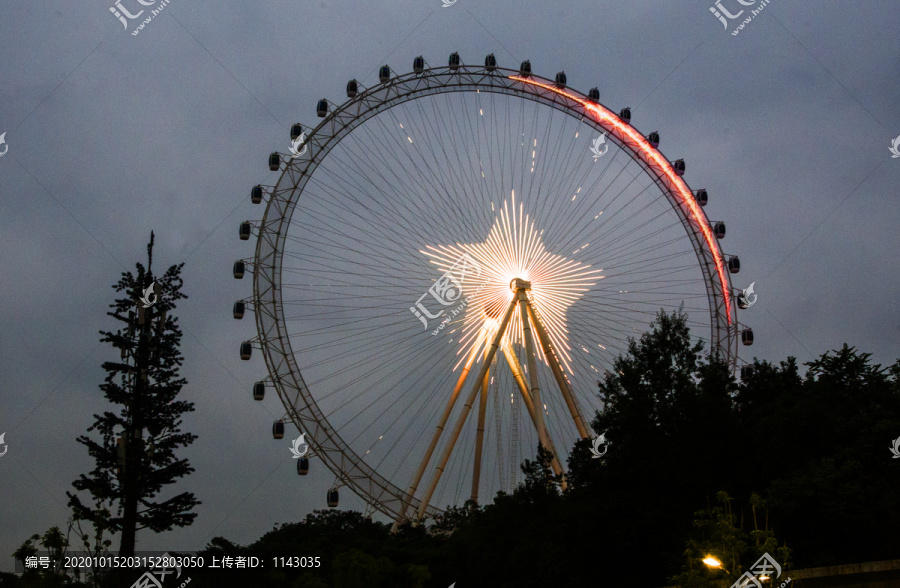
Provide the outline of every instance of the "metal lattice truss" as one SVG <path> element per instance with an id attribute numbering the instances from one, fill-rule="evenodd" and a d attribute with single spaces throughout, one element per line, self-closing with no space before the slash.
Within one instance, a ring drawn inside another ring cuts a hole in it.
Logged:
<path id="1" fill-rule="evenodd" d="M 282 254 L 294 209 L 312 174 L 339 142 L 367 120 L 399 104 L 435 94 L 451 92 L 493 92 L 528 99 L 559 110 L 604 133 L 642 167 L 660 189 L 678 215 L 697 256 L 707 290 L 711 323 L 710 350 L 732 366 L 736 365 L 738 332 L 732 289 L 725 257 L 711 231 L 710 223 L 688 187 L 669 162 L 643 135 L 608 109 L 577 92 L 535 75 L 523 76 L 516 70 L 461 65 L 455 68 L 443 67 L 397 76 L 364 91 L 331 111 L 307 137 L 303 155 L 282 157 L 283 172 L 270 193 L 263 220 L 259 224 L 256 254 L 253 266 L 253 302 L 258 330 L 257 344 L 262 349 L 272 382 L 296 427 L 306 432 L 310 445 L 338 479 L 337 485 L 347 485 L 373 508 L 396 520 L 405 520 L 407 513 L 417 513 L 429 519 L 442 511 L 430 505 L 422 506 L 419 500 L 380 475 L 360 458 L 330 425 L 306 386 L 292 350 L 284 319 L 281 284 Z"/>

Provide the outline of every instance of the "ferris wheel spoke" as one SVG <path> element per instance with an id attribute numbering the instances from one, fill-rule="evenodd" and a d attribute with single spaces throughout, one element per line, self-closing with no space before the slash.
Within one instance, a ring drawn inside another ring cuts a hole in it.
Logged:
<path id="1" fill-rule="evenodd" d="M 411 340 L 406 340 L 406 346 L 402 346 L 403 341 L 398 341 L 394 346 L 386 348 L 382 345 L 378 345 L 377 339 L 365 345 L 357 345 L 342 353 L 328 356 L 318 352 L 319 359 L 307 359 L 310 370 L 328 367 L 333 369 L 321 376 L 322 380 L 311 380 L 311 384 L 320 383 L 326 379 L 342 376 L 345 371 L 354 368 L 358 368 L 377 360 L 379 354 L 389 354 L 396 355 L 401 353 L 407 348 L 411 349 L 413 353 L 421 353 L 425 352 L 420 346 L 416 346 Z M 341 370 L 336 369 L 336 359 L 344 359 L 352 356 L 353 351 L 368 351 L 375 348 L 375 356 L 360 359 Z"/>
<path id="2" fill-rule="evenodd" d="M 342 274 L 347 278 L 342 280 L 336 276 L 331 279 L 329 286 L 361 289 L 360 278 L 378 277 L 387 280 L 387 272 L 364 273 L 347 271 Z M 374 284 L 373 288 L 383 291 L 405 292 L 409 286 L 416 282 L 414 277 L 399 279 L 394 281 Z M 288 274 L 295 274 L 295 278 L 303 274 L 308 278 L 313 276 L 317 278 L 330 276 L 328 269 L 324 267 L 308 267 L 304 270 L 299 270 L 295 268 L 288 268 L 283 271 Z M 290 288 L 302 289 L 303 285 L 299 283 L 288 283 Z M 302 260 L 297 256 L 292 256 L 292 260 Z M 334 268 L 332 264 L 332 275 Z"/>
<path id="3" fill-rule="evenodd" d="M 385 330 L 384 325 L 373 325 L 367 328 L 361 328 L 357 327 L 341 329 L 336 328 L 328 329 L 321 328 L 315 330 L 323 334 L 329 334 L 333 332 L 340 332 L 348 334 L 338 337 L 330 337 L 324 342 L 319 338 L 319 342 L 308 347 L 298 349 L 296 353 L 306 353 L 314 350 L 321 352 L 333 348 L 346 349 L 349 342 L 364 343 L 370 344 L 377 341 L 383 341 Z M 305 332 L 290 330 L 288 336 L 298 336 L 302 334 L 309 334 L 309 331 Z M 356 323 L 364 321 L 371 323 L 369 319 L 360 319 L 352 322 Z M 353 351 L 359 351 L 358 345 Z"/>
<path id="4" fill-rule="evenodd" d="M 602 245 L 598 244 L 595 247 L 602 250 L 597 253 L 603 256 L 603 263 L 609 267 L 621 265 L 636 259 L 646 258 L 651 253 L 659 250 L 674 249 L 674 251 L 667 252 L 667 259 L 673 256 L 694 254 L 693 250 L 674 246 L 680 241 L 674 237 L 667 240 L 643 242 L 639 240 L 622 241 L 615 246 L 608 249 L 602 249 Z M 674 224 L 653 232 L 647 239 L 655 238 L 663 232 L 674 228 Z"/>
<path id="5" fill-rule="evenodd" d="M 556 113 L 552 111 L 548 113 L 547 120 L 543 121 L 544 135 L 538 131 L 537 111 L 535 111 L 533 137 L 524 154 L 522 174 L 523 180 L 531 173 L 538 181 L 528 183 L 527 192 L 523 184 L 522 202 L 533 202 L 539 199 L 536 194 L 554 194 L 552 187 L 546 185 L 552 182 L 554 176 L 553 157 L 555 150 L 550 145 L 548 130 Z M 541 158 L 537 157 L 537 139 L 540 134 L 541 139 Z M 528 162 L 528 149 L 531 153 L 531 163 Z M 546 166 L 544 160 L 544 153 L 550 154 L 546 159 Z"/>
<path id="6" fill-rule="evenodd" d="M 567 151 L 561 147 L 562 135 L 558 133 L 556 137 L 557 145 L 551 148 L 550 126 L 556 113 L 552 113 L 545 125 L 545 132 L 541 139 L 542 143 L 540 147 L 543 153 L 550 153 L 545 165 L 540 165 L 540 181 L 536 186 L 532 184 L 530 189 L 549 195 L 542 199 L 536 213 L 537 218 L 548 218 L 553 220 L 546 229 L 549 240 L 553 234 L 564 227 L 568 228 L 571 219 L 564 218 L 561 213 L 556 213 L 569 203 L 565 197 L 569 189 L 564 184 L 573 182 L 575 174 L 572 155 L 571 146 Z M 537 149 L 537 141 L 532 148 Z M 568 165 L 563 168 L 564 163 Z"/>
<path id="7" fill-rule="evenodd" d="M 420 180 L 419 193 L 433 193 L 438 194 L 446 192 L 445 186 L 459 186 L 464 182 L 460 181 L 453 183 L 441 178 L 438 174 L 439 170 L 446 173 L 452 173 L 452 166 L 445 164 L 448 159 L 446 152 L 442 153 L 444 164 L 442 165 L 436 154 L 432 151 L 427 158 L 422 155 L 417 143 L 413 142 L 413 147 L 420 155 L 419 161 L 431 162 L 431 166 L 417 166 L 414 158 L 406 151 L 409 166 L 415 171 L 415 177 Z M 462 204 L 456 199 L 445 199 L 444 204 L 450 206 L 453 218 L 459 222 L 467 229 L 474 229 L 468 222 L 466 215 L 462 214 Z M 457 190 L 456 195 L 461 196 L 466 194 L 465 190 Z M 389 110 L 389 116 L 396 118 L 393 112 Z M 438 222 L 442 217 L 438 217 L 434 222 Z M 426 174 L 430 171 L 431 175 Z"/>
<path id="8" fill-rule="evenodd" d="M 602 349 L 604 353 L 609 352 L 614 356 L 628 349 L 628 338 L 638 337 L 645 332 L 646 327 L 639 323 L 622 323 L 611 318 L 606 325 L 598 326 L 592 331 L 573 331 L 573 335 L 580 343 L 580 350 L 592 350 L 595 354 Z"/>
<path id="9" fill-rule="evenodd" d="M 420 209 L 412 197 L 405 193 L 406 200 L 410 205 L 398 208 L 397 203 L 401 202 L 401 198 L 396 198 L 394 192 L 389 192 L 376 183 L 371 182 L 372 194 L 356 183 L 350 182 L 352 176 L 345 179 L 349 183 L 353 183 L 352 187 L 355 193 L 338 185 L 319 183 L 318 188 L 330 195 L 332 200 L 339 201 L 343 199 L 349 203 L 341 208 L 355 210 L 365 210 L 367 215 L 357 215 L 360 220 L 356 225 L 365 224 L 366 220 L 373 224 L 373 233 L 385 243 L 394 245 L 396 250 L 403 251 L 425 238 L 409 215 Z M 358 162 L 353 159 L 347 162 L 341 161 L 341 169 L 352 172 Z M 396 231 L 398 221 L 408 223 L 407 231 L 401 232 Z M 329 170 L 325 170 L 332 178 L 337 179 L 339 173 Z M 389 185 L 389 180 L 383 180 L 384 184 Z M 380 197 L 375 201 L 376 196 Z"/>
<path id="10" fill-rule="evenodd" d="M 628 216 L 617 219 L 618 223 L 614 225 L 610 225 L 620 213 L 624 214 L 626 210 L 640 202 L 639 198 L 634 198 L 628 201 L 620 208 L 614 211 L 602 219 L 600 228 L 602 231 L 602 236 L 598 244 L 602 246 L 612 240 L 619 240 L 617 233 L 622 227 L 627 227 L 629 222 L 640 215 L 646 212 L 652 206 L 658 205 L 663 202 L 664 196 L 660 194 L 643 204 L 640 208 L 630 210 Z M 667 216 L 672 214 L 671 209 L 662 208 L 661 211 L 654 216 L 646 219 L 634 229 L 639 229 L 662 217 Z M 646 186 L 639 192 L 638 196 L 641 197 L 654 185 L 651 183 Z"/>
<path id="11" fill-rule="evenodd" d="M 370 430 L 377 423 L 381 423 L 382 419 L 386 418 L 387 411 L 394 407 L 397 403 L 404 400 L 417 389 L 424 389 L 435 390 L 434 386 L 443 387 L 449 379 L 450 375 L 437 369 L 431 374 L 419 372 L 415 380 L 411 379 L 412 374 L 408 373 L 405 375 L 410 376 L 411 384 L 399 397 L 391 397 L 390 402 L 385 405 L 384 409 L 361 430 L 357 437 Z M 386 388 L 382 394 L 374 398 L 370 404 L 362 411 L 358 411 L 356 415 L 341 426 L 347 427 L 360 415 L 369 413 L 369 409 L 373 408 L 380 400 L 385 399 L 391 390 Z M 423 407 L 429 403 L 430 398 L 420 396 L 416 398 L 409 398 L 409 405 L 414 407 L 417 402 L 421 402 Z M 384 382 L 376 382 L 358 394 L 357 398 L 370 395 L 370 392 Z M 399 421 L 404 414 L 400 413 L 381 430 L 390 431 Z M 438 392 L 433 392 L 430 396 L 436 396 Z"/>
<path id="12" fill-rule="evenodd" d="M 389 185 L 396 185 L 401 187 L 406 195 L 409 204 L 414 207 L 420 217 L 427 215 L 431 222 L 439 221 L 439 217 L 433 216 L 434 212 L 420 205 L 423 194 L 429 193 L 429 189 L 434 190 L 437 185 L 434 178 L 429 178 L 425 174 L 430 169 L 417 169 L 415 162 L 405 146 L 397 152 L 392 152 L 381 138 L 393 135 L 382 120 L 376 122 L 380 127 L 382 131 L 378 136 L 369 130 L 369 139 L 382 149 L 368 151 L 368 155 L 375 155 L 380 166 L 390 169 L 393 176 Z M 390 153 L 395 155 L 404 154 L 390 161 L 381 154 Z M 378 169 L 378 165 L 369 164 L 369 169 Z M 397 166 L 402 171 L 403 175 L 396 172 Z M 399 123 L 390 111 L 388 115 L 394 117 L 394 121 Z M 396 144 L 400 145 L 401 140 L 397 138 Z M 410 180 L 404 180 L 404 176 Z"/>
<path id="13" fill-rule="evenodd" d="M 459 121 L 457 110 L 445 104 L 438 111 L 438 101 L 432 99 L 428 104 L 432 111 L 428 114 L 424 113 L 423 107 L 419 105 L 424 123 L 431 131 L 431 138 L 451 137 L 450 140 L 440 141 L 441 157 L 434 156 L 436 163 L 435 167 L 444 175 L 439 179 L 440 191 L 448 191 L 450 186 L 456 186 L 456 193 L 460 200 L 453 213 L 452 220 L 462 223 L 464 230 L 475 231 L 489 220 L 485 217 L 468 219 L 471 215 L 470 210 L 482 210 L 485 197 L 490 198 L 490 194 L 485 194 L 478 186 L 484 164 L 478 159 L 472 159 L 472 149 L 461 150 L 459 146 L 466 141 L 465 133 L 456 131 L 461 128 L 468 128 L 471 141 L 478 147 L 478 138 L 471 125 Z M 463 109 L 468 113 L 468 104 L 463 102 Z M 464 153 L 468 156 L 463 160 L 460 153 Z"/>
<path id="14" fill-rule="evenodd" d="M 339 263 L 353 268 L 353 259 L 348 257 L 339 257 L 333 254 L 330 258 L 313 256 L 307 254 L 303 256 L 297 255 L 291 257 L 296 261 L 305 261 L 311 266 L 306 271 L 310 273 L 318 273 L 323 276 L 328 275 L 329 269 L 334 270 L 335 264 Z M 350 275 L 359 277 L 364 275 L 376 278 L 388 279 L 390 273 L 382 267 L 366 264 L 360 261 L 359 265 L 364 269 L 368 267 L 375 271 L 365 273 L 359 272 L 346 272 Z M 396 286 L 395 282 L 387 282 L 377 285 L 382 286 Z"/>
<path id="15" fill-rule="evenodd" d="M 607 263 L 618 261 L 622 259 L 627 259 L 631 256 L 643 255 L 650 251 L 672 245 L 681 241 L 674 236 L 665 241 L 657 242 L 651 240 L 658 236 L 665 233 L 669 233 L 680 223 L 674 222 L 659 228 L 647 234 L 645 239 L 641 239 L 636 237 L 627 240 L 623 239 L 618 240 L 615 246 L 608 248 L 604 248 L 602 243 L 598 243 L 594 245 L 594 249 L 601 249 L 598 253 L 603 255 L 605 259 L 609 260 Z M 644 228 L 647 224 L 644 224 L 631 231 L 634 233 Z M 645 242 L 644 247 L 639 249 L 635 248 L 637 244 Z M 689 251 L 686 247 L 684 251 Z"/>
<path id="16" fill-rule="evenodd" d="M 624 318 L 620 319 L 623 314 L 615 311 L 606 311 L 602 319 L 597 319 L 593 326 L 592 333 L 575 326 L 570 327 L 570 331 L 576 335 L 580 335 L 582 341 L 589 340 L 593 338 L 601 338 L 608 344 L 614 340 L 621 344 L 627 346 L 627 336 L 620 333 L 629 333 L 637 331 L 636 325 L 644 326 L 634 320 L 635 312 L 629 312 Z M 655 315 L 650 311 L 643 311 L 649 321 Z"/>
<path id="17" fill-rule="evenodd" d="M 315 186 L 330 196 L 332 201 L 346 200 L 359 208 L 365 208 L 371 215 L 371 219 L 382 232 L 390 238 L 395 219 L 400 218 L 412 222 L 413 218 L 407 218 L 413 211 L 411 207 L 399 208 L 395 204 L 402 200 L 395 197 L 396 192 L 402 191 L 408 202 L 416 203 L 416 199 L 412 198 L 401 178 L 397 178 L 395 183 L 382 174 L 378 165 L 371 162 L 368 152 L 363 152 L 361 157 L 346 158 L 336 155 L 338 170 L 331 170 L 329 166 L 322 166 L 322 172 L 332 182 L 316 181 Z M 420 238 L 425 235 L 415 234 L 416 226 L 410 223 L 408 239 Z M 401 240 L 408 236 L 405 232 L 395 236 Z M 380 183 L 374 181 L 373 176 L 381 179 Z M 388 163 L 383 163 L 381 167 L 389 167 Z M 366 165 L 366 171 L 361 167 Z"/>
<path id="18" fill-rule="evenodd" d="M 471 168 L 471 159 L 468 166 L 461 163 L 458 145 L 461 141 L 455 136 L 448 144 L 456 158 L 452 158 L 447 151 L 447 141 L 439 141 L 442 157 L 438 158 L 436 153 L 432 152 L 432 159 L 435 163 L 434 172 L 441 171 L 444 177 L 436 177 L 433 188 L 438 193 L 447 191 L 451 186 L 455 186 L 457 196 L 463 197 L 471 205 L 478 204 L 476 183 L 472 181 L 472 174 L 462 172 Z M 447 125 L 445 118 L 437 108 L 437 100 L 430 100 L 431 114 L 425 114 L 422 105 L 418 105 L 424 123 L 431 132 L 431 137 L 451 137 L 459 127 L 459 124 Z M 462 223 L 465 229 L 475 230 L 476 224 L 470 222 L 464 208 L 466 202 L 460 202 L 453 199 L 449 202 L 454 208 L 452 217 Z M 451 118 L 455 119 L 455 109 L 444 106 L 443 110 Z M 441 130 L 436 129 L 434 125 L 441 125 Z M 434 144 L 434 140 L 428 144 Z"/>
<path id="19" fill-rule="evenodd" d="M 319 243 L 318 252 L 325 254 L 332 253 L 335 249 L 350 250 L 358 253 L 358 251 L 347 247 L 347 243 L 359 242 L 359 237 L 363 234 L 368 234 L 371 238 L 371 243 L 376 244 L 379 250 L 384 250 L 385 246 L 394 245 L 394 252 L 408 251 L 410 243 L 405 243 L 393 238 L 397 228 L 385 229 L 378 233 L 364 232 L 355 225 L 352 235 L 344 231 L 336 230 L 331 234 L 337 235 L 338 239 L 327 239 L 321 232 L 323 223 L 326 227 L 327 225 L 321 215 L 308 215 L 319 223 L 305 223 L 293 222 L 291 226 L 297 226 L 303 233 L 304 237 L 302 241 L 296 241 L 308 246 L 310 242 L 305 236 L 310 234 L 318 236 L 324 240 Z M 346 223 L 347 218 L 357 218 L 357 225 L 366 222 L 366 216 L 351 212 L 345 205 L 340 208 L 345 213 L 329 215 L 328 219 L 335 222 Z"/>
<path id="20" fill-rule="evenodd" d="M 364 357 L 339 370 L 335 370 L 324 376 L 321 379 L 312 381 L 310 385 L 321 384 L 333 378 L 341 376 L 350 370 L 365 367 L 378 361 L 380 355 L 383 354 L 387 357 L 396 358 L 410 352 L 415 355 L 427 353 L 427 349 L 415 344 L 412 338 L 407 338 L 405 347 L 401 347 L 401 341 L 396 342 L 394 346 L 389 348 L 379 345 L 377 340 L 366 346 L 377 350 L 373 355 Z M 318 368 L 332 364 L 333 360 L 328 357 L 323 357 L 322 359 L 307 363 L 310 369 Z M 347 357 L 352 354 L 348 352 L 341 355 L 340 358 Z M 364 346 L 360 351 L 369 351 Z M 362 374 L 359 378 L 365 378 Z"/>
<path id="21" fill-rule="evenodd" d="M 573 226 L 578 222 L 584 220 L 584 215 L 580 206 L 569 206 L 570 210 L 564 217 L 560 215 L 564 226 Z M 598 213 L 599 229 L 604 237 L 609 237 L 610 231 L 606 226 L 610 221 L 621 209 L 613 212 L 601 217 Z M 567 250 L 577 246 L 581 241 L 579 238 L 581 233 L 570 232 L 568 240 L 559 242 L 559 247 L 564 250 Z M 649 186 L 648 186 L 630 198 L 622 208 L 623 209 L 635 202 L 642 196 Z M 613 201 L 630 189 L 632 184 L 637 181 L 638 175 L 625 185 L 613 199 Z M 567 204 L 571 204 L 575 203 L 574 196 L 572 200 L 568 200 Z M 605 207 L 600 210 L 607 210 L 609 207 Z M 605 190 L 599 196 L 605 195 Z M 599 239 L 603 243 L 604 239 Z"/>
<path id="22" fill-rule="evenodd" d="M 322 226 L 324 219 L 311 215 L 314 220 L 321 221 L 315 224 L 307 223 L 294 223 L 296 227 L 306 235 L 316 235 L 322 241 L 311 241 L 306 238 L 302 241 L 298 241 L 305 246 L 318 245 L 314 250 L 319 253 L 322 259 L 326 259 L 329 254 L 333 256 L 336 251 L 344 251 L 371 256 L 373 252 L 354 248 L 347 247 L 347 242 L 357 242 L 361 245 L 369 244 L 360 240 L 362 231 L 355 230 L 353 235 L 339 231 L 334 231 L 331 238 L 326 237 L 322 232 Z M 385 250 L 386 246 L 394 244 L 394 251 L 408 250 L 408 245 L 395 240 L 389 235 L 383 239 L 381 235 L 370 234 L 372 239 L 371 243 L 378 243 L 379 250 Z M 305 249 L 305 259 L 315 259 Z M 346 222 L 348 214 L 339 222 Z"/>
<path id="23" fill-rule="evenodd" d="M 338 159 L 338 169 L 353 172 L 365 181 L 380 197 L 376 202 L 371 195 L 367 199 L 373 204 L 368 208 L 379 219 L 382 230 L 389 239 L 395 235 L 406 240 L 410 244 L 416 241 L 421 242 L 426 236 L 418 226 L 425 219 L 425 225 L 431 225 L 438 220 L 433 216 L 435 212 L 422 205 L 421 188 L 417 197 L 416 191 L 396 170 L 393 162 L 379 155 L 373 155 L 381 151 L 369 149 L 353 157 Z M 357 183 L 355 190 L 362 196 L 368 193 L 365 188 Z M 406 230 L 402 232 L 397 232 L 398 218 Z M 379 140 L 371 135 L 368 140 L 377 144 Z M 355 197 L 355 204 L 361 207 L 361 198 Z M 388 170 L 390 177 L 383 173 L 382 169 Z M 378 177 L 380 183 L 374 181 L 372 177 Z M 339 171 L 334 171 L 335 177 L 339 177 Z M 372 161 L 374 156 L 379 161 Z"/>
<path id="24" fill-rule="evenodd" d="M 348 402 L 369 398 L 368 403 L 351 418 L 347 421 L 336 423 L 338 430 L 348 432 L 354 426 L 354 422 L 360 414 L 373 415 L 377 414 L 378 418 L 362 424 L 362 427 L 356 427 L 357 433 L 350 440 L 351 444 L 364 435 L 369 435 L 377 422 L 381 429 L 374 433 L 380 441 L 385 435 L 396 435 L 395 443 L 399 442 L 411 423 L 407 423 L 406 427 L 399 425 L 401 430 L 397 432 L 397 427 L 404 415 L 398 413 L 389 421 L 384 420 L 388 411 L 393 409 L 398 402 L 405 402 L 413 409 L 418 403 L 423 408 L 434 402 L 431 397 L 415 396 L 410 396 L 415 388 L 407 388 L 400 396 L 394 395 L 388 396 L 387 390 L 375 396 L 370 389 L 364 389 Z M 446 381 L 446 374 L 419 374 L 416 383 L 420 385 L 431 385 L 437 387 L 445 387 Z M 385 451 L 382 460 L 388 457 L 389 453 Z M 382 407 L 379 413 L 379 403 Z"/>
<path id="25" fill-rule="evenodd" d="M 508 133 L 510 129 L 508 125 L 497 124 L 497 95 L 493 93 L 487 93 L 486 104 L 484 94 L 476 93 L 477 104 L 479 108 L 478 129 L 479 133 L 476 143 L 476 153 L 478 161 L 478 176 L 481 180 L 483 206 L 479 207 L 477 214 L 482 223 L 488 225 L 492 222 L 491 215 L 492 211 L 485 205 L 493 202 L 493 198 L 503 193 L 503 166 L 499 170 L 495 170 L 495 154 L 492 146 L 509 144 L 509 140 L 501 141 L 498 129 L 502 128 Z M 508 117 L 509 113 L 509 100 L 505 100 L 503 111 Z M 489 111 L 486 120 L 483 114 L 485 105 Z M 487 170 L 485 170 L 485 155 L 487 159 Z"/>
<path id="26" fill-rule="evenodd" d="M 638 177 L 636 176 L 622 186 L 614 196 L 601 205 L 600 200 L 608 198 L 607 194 L 612 191 L 613 187 L 628 168 L 627 164 L 618 169 L 617 173 L 604 184 L 603 189 L 599 188 L 599 183 L 605 179 L 606 172 L 612 169 L 621 151 L 617 150 L 598 178 L 594 187 L 587 193 L 596 195 L 593 205 L 588 210 L 595 210 L 599 208 L 601 212 L 593 218 L 600 221 L 594 231 L 606 230 L 606 224 L 619 212 L 643 194 L 645 190 L 649 189 L 649 185 L 627 200 L 623 206 L 618 209 L 611 208 L 629 190 Z M 557 246 L 567 249 L 575 245 L 580 239 L 576 237 L 569 241 L 558 243 Z M 607 213 L 605 217 L 601 217 L 603 213 Z M 574 219 L 570 218 L 570 222 Z"/>
<path id="27" fill-rule="evenodd" d="M 622 278 L 624 287 L 629 283 L 641 283 L 636 279 L 637 275 L 642 277 L 648 274 L 653 275 L 657 275 L 660 270 L 656 266 L 669 262 L 680 257 L 688 256 L 688 252 L 677 252 L 664 256 L 660 256 L 645 260 L 636 260 L 618 264 L 614 267 L 618 272 L 606 271 L 607 280 L 606 284 L 615 283 L 617 278 Z M 691 267 L 686 264 L 681 266 L 667 266 L 666 270 L 672 272 L 680 271 Z M 629 269 L 631 268 L 641 268 L 639 269 Z"/>

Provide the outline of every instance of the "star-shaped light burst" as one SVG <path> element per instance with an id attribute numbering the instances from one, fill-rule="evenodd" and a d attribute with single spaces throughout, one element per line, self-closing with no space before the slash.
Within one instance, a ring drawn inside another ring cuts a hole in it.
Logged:
<path id="1" fill-rule="evenodd" d="M 520 203 L 517 210 L 514 190 L 511 195 L 512 205 L 505 200 L 486 240 L 482 243 L 429 246 L 422 252 L 443 271 L 447 271 L 466 254 L 480 265 L 481 272 L 469 272 L 470 278 L 461 284 L 464 295 L 468 301 L 463 317 L 459 354 L 463 360 L 473 345 L 481 345 L 484 339 L 482 333 L 496 330 L 501 316 L 515 295 L 509 286 L 516 277 L 531 282 L 530 300 L 567 370 L 570 362 L 566 310 L 603 276 L 599 274 L 603 271 L 547 251 L 533 221 L 524 211 L 524 206 Z M 504 337 L 511 343 L 524 345 L 519 307 L 517 305 Z M 539 342 L 534 341 L 540 360 L 545 361 Z"/>

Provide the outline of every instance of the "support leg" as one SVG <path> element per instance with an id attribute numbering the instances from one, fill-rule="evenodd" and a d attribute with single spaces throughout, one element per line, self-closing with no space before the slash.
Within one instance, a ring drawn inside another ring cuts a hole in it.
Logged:
<path id="1" fill-rule="evenodd" d="M 422 518 L 425 512 L 456 443 L 476 397 L 490 368 L 490 364 L 500 345 L 516 304 L 516 300 L 514 297 L 507 309 L 490 346 L 479 374 L 476 379 L 442 455 L 440 462 L 437 466 L 420 504 L 417 517 Z"/>
<path id="2" fill-rule="evenodd" d="M 480 395 L 480 399 L 476 440 L 472 486 L 471 499 L 477 502 L 481 471 L 485 423 L 486 409 L 490 376 L 490 371 L 485 376 Z"/>
<path id="3" fill-rule="evenodd" d="M 528 312 L 536 331 L 544 353 L 568 407 L 578 432 L 582 439 L 586 439 L 590 436 L 570 386 L 564 374 L 558 357 L 542 322 L 537 315 L 529 300 L 528 307 Z"/>
<path id="4" fill-rule="evenodd" d="M 558 456 L 553 442 L 546 429 L 538 429 L 538 424 L 536 412 L 536 408 L 530 395 L 521 366 L 508 341 L 504 341 L 503 350 L 504 355 L 509 365 L 520 392 L 520 395 L 523 401 L 541 440 L 541 445 L 551 452 L 552 456 L 551 467 L 556 475 L 562 475 L 562 470 Z M 563 482 L 563 488 L 565 488 L 565 482 Z"/>
<path id="5" fill-rule="evenodd" d="M 543 420 L 544 412 L 541 397 L 537 369 L 537 364 L 534 345 L 530 326 L 530 322 L 527 309 L 529 304 L 526 291 L 523 287 L 517 291 L 518 297 L 523 336 L 526 352 L 526 357 L 531 387 L 531 397 L 535 406 L 537 419 L 536 424 L 539 433 L 544 431 Z M 541 438 L 541 442 L 545 449 L 549 451 L 549 446 L 544 443 L 543 435 Z"/>
<path id="6" fill-rule="evenodd" d="M 482 331 L 473 345 L 470 354 L 447 403 L 445 409 L 432 437 L 431 441 L 415 473 L 411 484 L 407 492 L 410 498 L 414 496 L 425 470 L 431 458 L 457 400 L 459 393 L 466 381 L 472 366 L 481 348 L 481 340 L 488 335 Z M 401 508 L 401 514 L 395 521 L 392 527 L 392 532 L 395 532 L 405 517 L 409 506 L 408 502 L 404 501 Z"/>

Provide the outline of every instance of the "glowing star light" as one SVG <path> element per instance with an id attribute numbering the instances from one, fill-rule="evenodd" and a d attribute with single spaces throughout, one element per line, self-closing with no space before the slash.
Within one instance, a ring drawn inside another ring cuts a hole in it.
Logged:
<path id="1" fill-rule="evenodd" d="M 509 286 L 514 279 L 521 279 L 531 283 L 529 297 L 531 305 L 546 330 L 560 360 L 568 369 L 570 361 L 566 312 L 580 298 L 602 277 L 602 269 L 590 269 L 590 266 L 547 251 L 534 221 L 526 214 L 521 203 L 517 207 L 513 190 L 511 203 L 504 202 L 486 240 L 482 243 L 429 246 L 423 253 L 444 272 L 466 254 L 482 268 L 479 275 L 462 284 L 462 290 L 467 300 L 460 343 L 464 349 L 481 344 L 483 329 L 491 331 L 497 328 L 499 319 L 516 294 Z M 524 346 L 520 309 L 516 306 L 505 335 L 506 341 Z M 541 346 L 537 345 L 539 359 L 544 360 Z"/>

